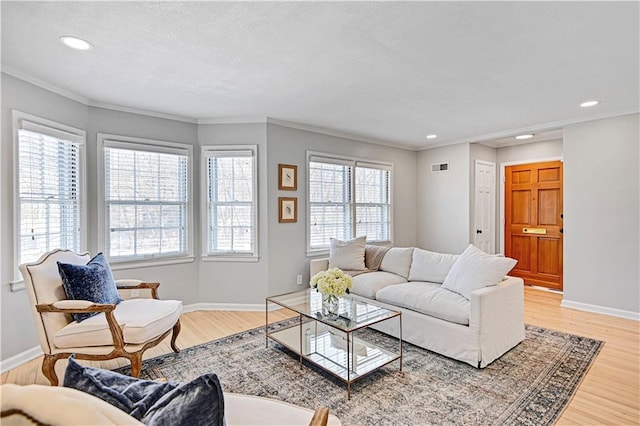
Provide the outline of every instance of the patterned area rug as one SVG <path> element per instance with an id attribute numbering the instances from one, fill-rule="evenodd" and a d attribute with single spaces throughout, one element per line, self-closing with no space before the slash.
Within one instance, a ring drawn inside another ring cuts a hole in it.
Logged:
<path id="1" fill-rule="evenodd" d="M 342 420 L 343 425 L 423 425 L 427 424 L 468 425 L 551 425 L 556 421 L 569 401 L 603 345 L 600 341 L 527 325 L 526 340 L 484 369 L 478 369 L 406 343 L 403 347 L 403 372 L 399 372 L 397 360 L 351 385 L 351 400 L 347 400 L 346 385 L 333 377 L 307 364 L 301 369 L 297 358 L 273 341 L 265 348 L 264 328 L 259 328 L 182 350 L 179 354 L 168 354 L 144 362 L 141 378 L 165 377 L 169 380 L 185 382 L 207 372 L 217 372 L 225 391 L 271 397 L 309 408 L 323 405 Z M 383 340 L 388 338 L 375 331 L 368 331 L 368 338 Z M 128 374 L 128 366 L 116 370 Z"/>

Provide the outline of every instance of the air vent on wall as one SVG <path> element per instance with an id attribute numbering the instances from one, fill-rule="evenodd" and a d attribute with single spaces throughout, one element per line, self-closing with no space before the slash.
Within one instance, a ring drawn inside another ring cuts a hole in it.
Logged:
<path id="1" fill-rule="evenodd" d="M 447 162 L 448 163 L 432 164 L 431 167 L 431 171 L 434 172 L 445 172 L 449 170 L 449 163 Z"/>

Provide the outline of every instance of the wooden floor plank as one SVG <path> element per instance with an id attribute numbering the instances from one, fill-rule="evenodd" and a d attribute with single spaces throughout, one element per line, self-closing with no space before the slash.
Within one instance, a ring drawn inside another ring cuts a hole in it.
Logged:
<path id="1" fill-rule="evenodd" d="M 525 323 L 605 341 L 604 346 L 576 393 L 558 421 L 558 425 L 640 425 L 640 322 L 561 307 L 562 294 L 525 287 Z M 265 312 L 203 311 L 184 313 L 181 320 L 182 328 L 177 344 L 181 349 L 264 325 Z M 41 371 L 42 356 L 3 374 L 0 379 L 1 383 L 35 384 L 48 384 Z M 144 359 L 148 359 L 171 351 L 168 337 L 163 343 L 145 353 Z M 126 360 L 119 359 L 106 362 L 95 362 L 91 365 L 111 368 L 127 365 Z M 271 322 L 291 317 L 291 311 L 270 311 L 269 318 Z M 64 362 L 59 362 L 56 369 L 61 378 L 64 370 Z"/>

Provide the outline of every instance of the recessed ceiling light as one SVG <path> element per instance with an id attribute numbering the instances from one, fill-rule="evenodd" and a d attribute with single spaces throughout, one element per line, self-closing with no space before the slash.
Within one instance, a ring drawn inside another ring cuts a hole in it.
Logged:
<path id="1" fill-rule="evenodd" d="M 591 101 L 586 101 L 581 103 L 580 106 L 584 108 L 594 106 L 599 104 L 601 102 L 598 100 L 589 100 Z"/>
<path id="2" fill-rule="evenodd" d="M 437 138 L 437 135 L 435 134 L 430 134 L 425 137 L 428 139 L 433 139 Z"/>
<path id="3" fill-rule="evenodd" d="M 87 50 L 92 49 L 93 45 L 87 41 L 73 36 L 60 36 L 60 41 L 67 46 L 75 49 L 82 50 Z"/>
<path id="4" fill-rule="evenodd" d="M 533 137 L 535 135 L 531 134 L 524 134 L 516 136 L 515 135 L 515 139 L 520 140 L 529 139 Z"/>

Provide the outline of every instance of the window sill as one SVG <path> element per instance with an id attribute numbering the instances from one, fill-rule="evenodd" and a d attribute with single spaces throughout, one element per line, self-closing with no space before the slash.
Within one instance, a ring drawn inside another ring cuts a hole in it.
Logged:
<path id="1" fill-rule="evenodd" d="M 24 280 L 19 280 L 15 281 L 12 281 L 9 283 L 11 292 L 15 292 L 25 290 L 25 287 Z"/>
<path id="2" fill-rule="evenodd" d="M 329 255 L 329 249 L 324 249 L 322 250 L 311 250 L 306 252 L 306 256 L 309 258 L 310 257 L 318 257 L 323 256 L 325 257 Z"/>
<path id="3" fill-rule="evenodd" d="M 183 256 L 185 257 L 173 258 L 160 258 L 145 260 L 141 260 L 125 262 L 125 261 L 118 262 L 110 260 L 109 262 L 112 270 L 121 270 L 141 268 L 161 266 L 178 264 L 189 263 L 194 262 L 195 258 L 194 256 Z"/>
<path id="4" fill-rule="evenodd" d="M 259 261 L 259 256 L 249 255 L 244 256 L 240 255 L 205 255 L 207 256 L 202 256 L 201 260 L 204 262 L 238 262 L 255 263 Z"/>

